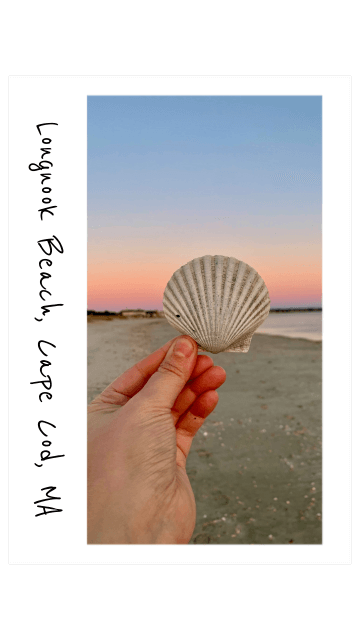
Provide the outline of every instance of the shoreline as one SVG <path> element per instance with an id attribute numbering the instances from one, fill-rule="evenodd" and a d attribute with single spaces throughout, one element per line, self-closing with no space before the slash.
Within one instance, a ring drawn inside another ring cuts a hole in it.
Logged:
<path id="1" fill-rule="evenodd" d="M 280 337 L 301 340 L 305 340 L 316 343 L 322 343 L 322 336 L 319 337 L 316 333 L 313 337 L 310 333 L 304 332 L 295 333 L 297 332 L 288 333 L 275 329 L 274 330 L 260 327 L 255 333 L 255 335 L 265 335 L 271 337 Z M 148 322 L 156 320 L 163 320 L 167 322 L 163 316 L 153 318 L 133 317 L 122 317 L 117 314 L 113 315 L 99 314 L 93 315 L 87 315 L 87 321 L 89 324 L 99 322 L 109 322 L 114 320 L 130 322 L 137 322 L 141 321 Z"/>
<path id="2" fill-rule="evenodd" d="M 269 337 L 278 337 L 300 340 L 305 340 L 311 342 L 318 343 L 322 343 L 322 337 L 312 337 L 311 335 L 305 336 L 300 334 L 293 333 L 289 334 L 281 333 L 276 333 L 270 332 L 266 330 L 262 331 L 257 330 L 254 335 L 265 335 Z"/>

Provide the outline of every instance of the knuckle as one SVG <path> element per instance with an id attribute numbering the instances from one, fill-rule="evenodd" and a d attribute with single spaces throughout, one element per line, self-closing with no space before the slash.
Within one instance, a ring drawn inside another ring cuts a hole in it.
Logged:
<path id="1" fill-rule="evenodd" d="M 183 379 L 184 375 L 182 368 L 176 363 L 172 361 L 163 361 L 158 370 L 159 373 L 166 374 L 170 373 L 177 376 L 182 379 Z"/>

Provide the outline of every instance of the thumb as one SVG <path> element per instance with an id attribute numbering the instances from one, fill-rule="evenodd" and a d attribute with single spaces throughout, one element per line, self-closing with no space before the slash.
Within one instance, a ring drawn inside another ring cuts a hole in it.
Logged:
<path id="1" fill-rule="evenodd" d="M 143 389 L 136 395 L 140 399 L 155 402 L 163 408 L 171 409 L 176 399 L 189 379 L 196 363 L 197 355 L 197 345 L 195 341 L 188 336 L 181 336 L 174 341 L 158 369 L 151 377 Z"/>

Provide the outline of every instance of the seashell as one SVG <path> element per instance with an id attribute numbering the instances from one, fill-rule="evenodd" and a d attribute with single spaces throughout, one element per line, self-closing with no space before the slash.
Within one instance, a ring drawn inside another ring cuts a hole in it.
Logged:
<path id="1" fill-rule="evenodd" d="M 247 264 L 235 258 L 218 255 L 214 256 L 207 255 L 192 260 L 175 272 L 166 286 L 163 299 L 164 314 L 170 324 L 180 332 L 194 338 L 201 350 L 213 353 L 225 352 L 248 352 L 253 334 L 269 314 L 270 302 L 268 290 L 263 280 L 257 272 Z"/>

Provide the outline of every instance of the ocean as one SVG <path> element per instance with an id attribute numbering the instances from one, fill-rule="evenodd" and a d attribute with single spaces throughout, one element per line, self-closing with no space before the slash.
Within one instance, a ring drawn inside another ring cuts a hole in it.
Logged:
<path id="1" fill-rule="evenodd" d="M 256 333 L 260 333 L 272 335 L 277 335 L 295 338 L 302 338 L 314 341 L 322 341 L 322 311 L 319 312 L 298 312 L 276 313 L 270 313 L 267 318 Z"/>

